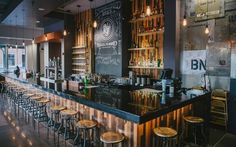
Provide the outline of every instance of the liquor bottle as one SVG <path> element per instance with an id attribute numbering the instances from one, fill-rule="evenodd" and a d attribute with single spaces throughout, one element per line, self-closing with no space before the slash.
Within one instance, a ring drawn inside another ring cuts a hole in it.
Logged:
<path id="1" fill-rule="evenodd" d="M 134 40 L 131 47 L 132 48 L 136 48 L 136 44 Z"/>

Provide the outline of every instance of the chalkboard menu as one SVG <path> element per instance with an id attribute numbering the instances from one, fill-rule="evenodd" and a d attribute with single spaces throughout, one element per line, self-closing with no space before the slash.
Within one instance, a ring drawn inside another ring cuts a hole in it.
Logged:
<path id="1" fill-rule="evenodd" d="M 97 73 L 114 75 L 119 76 L 123 75 L 122 74 L 122 26 L 121 5 L 121 1 L 117 1 L 110 3 L 95 9 L 95 18 L 98 22 L 98 26 L 95 30 L 94 35 L 95 36 L 94 40 L 95 50 L 95 72 Z"/>

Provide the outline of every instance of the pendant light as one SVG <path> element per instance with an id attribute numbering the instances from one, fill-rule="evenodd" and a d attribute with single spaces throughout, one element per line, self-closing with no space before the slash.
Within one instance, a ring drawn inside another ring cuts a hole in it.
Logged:
<path id="1" fill-rule="evenodd" d="M 187 26 L 187 22 L 186 15 L 184 15 L 183 21 L 182 25 L 185 26 Z"/>
<path id="2" fill-rule="evenodd" d="M 147 16 L 150 16 L 151 14 L 151 10 L 150 6 L 147 6 L 146 13 Z"/>
<path id="3" fill-rule="evenodd" d="M 93 24 L 93 28 L 97 28 L 98 24 L 96 20 L 97 19 L 94 19 Z M 91 4 L 93 1 L 94 0 L 89 0 L 90 2 L 90 9 L 92 9 Z M 96 1 L 95 3 L 95 9 L 96 7 Z"/>
<path id="4" fill-rule="evenodd" d="M 24 37 L 24 24 L 25 26 L 24 21 L 24 8 L 22 9 L 23 19 L 23 39 L 22 46 L 25 46 Z"/>
<path id="5" fill-rule="evenodd" d="M 187 7 L 186 5 L 186 1 L 185 0 L 185 5 L 184 16 L 182 24 L 183 26 L 187 26 L 186 11 Z"/>
<path id="6" fill-rule="evenodd" d="M 45 40 L 48 41 L 48 38 L 46 33 L 45 36 Z"/>
<path id="7" fill-rule="evenodd" d="M 35 42 L 34 35 L 34 31 L 35 23 L 34 19 L 33 19 L 32 19 L 33 29 L 32 42 L 33 45 Z M 33 18 L 33 13 L 34 15 L 33 10 L 34 7 L 33 6 L 34 5 L 34 1 L 32 0 L 32 11 L 31 15 L 32 13 L 32 18 Z"/>
<path id="8" fill-rule="evenodd" d="M 15 19 L 16 17 L 15 22 L 16 34 L 16 37 L 19 37 L 17 35 L 18 35 L 17 22 L 17 15 L 15 15 Z M 16 46 L 15 44 L 16 50 L 18 46 L 17 45 L 17 39 L 16 41 Z"/>
<path id="9" fill-rule="evenodd" d="M 65 14 L 66 10 L 65 12 L 65 5 L 64 7 L 64 11 L 63 9 L 64 13 L 63 11 L 64 21 L 64 25 L 63 36 L 67 36 L 67 31 L 65 26 L 66 24 L 66 18 Z M 65 0 L 64 0 L 64 4 L 65 4 Z"/>
<path id="10" fill-rule="evenodd" d="M 152 15 L 151 14 L 150 1 L 151 0 L 147 0 L 147 3 L 146 14 L 148 16 Z"/>
<path id="11" fill-rule="evenodd" d="M 93 23 L 93 28 L 97 28 L 97 21 L 95 19 Z"/>
<path id="12" fill-rule="evenodd" d="M 205 29 L 205 34 L 209 34 L 209 29 L 208 24 L 206 24 Z"/>

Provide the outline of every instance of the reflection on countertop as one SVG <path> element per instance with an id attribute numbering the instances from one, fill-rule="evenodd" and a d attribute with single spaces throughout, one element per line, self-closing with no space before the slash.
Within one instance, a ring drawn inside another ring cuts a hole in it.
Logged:
<path id="1" fill-rule="evenodd" d="M 84 89 L 75 91 L 66 90 L 62 92 L 57 92 L 53 90 L 44 88 L 35 84 L 36 80 L 32 78 L 26 80 L 21 77 L 17 78 L 14 74 L 6 73 L 0 73 L 1 76 L 11 78 L 16 80 L 27 84 L 31 84 L 46 91 L 74 101 L 91 107 L 105 112 L 113 114 L 124 119 L 132 121 L 138 123 L 142 123 L 162 115 L 169 112 L 173 110 L 195 102 L 210 96 L 210 92 L 196 93 L 197 92 L 192 93 L 190 92 L 185 94 L 181 93 L 173 97 L 170 97 L 160 91 L 156 90 L 151 87 L 145 89 L 138 87 L 126 86 L 104 85 L 93 85 L 87 88 L 85 87 Z"/>

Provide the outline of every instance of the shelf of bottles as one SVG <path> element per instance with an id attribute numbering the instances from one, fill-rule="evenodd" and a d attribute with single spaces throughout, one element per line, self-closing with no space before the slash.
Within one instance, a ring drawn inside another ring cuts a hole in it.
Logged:
<path id="1" fill-rule="evenodd" d="M 73 69 L 72 67 L 73 73 L 87 72 L 86 71 L 86 67 L 87 63 L 86 58 L 86 46 L 74 46 L 76 47 L 71 47 L 73 48 L 72 57 L 72 63 Z"/>
<path id="2" fill-rule="evenodd" d="M 129 49 L 130 53 L 129 68 L 134 71 L 138 75 L 149 75 L 155 79 L 159 78 L 160 69 L 163 69 L 163 47 L 164 25 L 164 0 L 142 0 L 144 1 L 136 0 L 132 0 L 132 17 L 130 21 L 131 25 L 132 35 L 132 43 Z M 150 9 L 149 13 L 146 12 Z"/>

